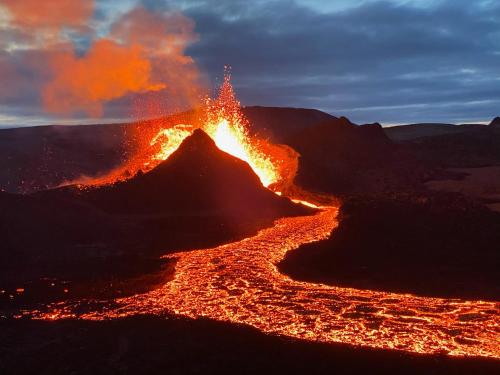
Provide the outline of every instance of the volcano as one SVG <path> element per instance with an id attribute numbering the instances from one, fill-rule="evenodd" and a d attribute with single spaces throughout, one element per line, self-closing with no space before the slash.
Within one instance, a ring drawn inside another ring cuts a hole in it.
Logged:
<path id="1" fill-rule="evenodd" d="M 193 134 L 186 138 L 176 151 L 166 160 L 147 173 L 139 173 L 131 179 L 111 185 L 89 190 L 81 195 L 84 200 L 109 213 L 132 214 L 169 214 L 206 212 L 235 215 L 275 217 L 286 215 L 304 214 L 305 208 L 296 205 L 286 198 L 279 197 L 264 187 L 255 173 L 247 163 L 218 149 L 214 141 L 201 129 L 196 129 Z"/>
<path id="2" fill-rule="evenodd" d="M 20 282 L 47 275 L 69 278 L 76 274 L 80 279 L 108 277 L 133 264 L 141 271 L 140 261 L 149 267 L 151 260 L 166 253 L 215 245 L 248 236 L 269 225 L 279 217 L 309 214 L 312 210 L 275 194 L 263 186 L 259 178 L 247 163 L 220 150 L 206 133 L 198 129 L 188 136 L 171 156 L 146 173 L 140 172 L 128 180 L 110 185 L 86 188 L 74 185 L 24 195 L 1 192 L 0 236 L 4 244 L 0 253 L 0 273 Z M 84 263 L 93 272 L 85 271 Z M 23 254 L 21 258 L 12 255 Z"/>

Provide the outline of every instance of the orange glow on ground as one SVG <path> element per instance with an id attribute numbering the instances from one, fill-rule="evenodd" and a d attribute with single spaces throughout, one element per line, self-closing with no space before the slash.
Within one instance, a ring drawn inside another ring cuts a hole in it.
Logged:
<path id="1" fill-rule="evenodd" d="M 296 281 L 278 272 L 276 265 L 287 252 L 303 244 L 325 239 L 337 225 L 337 207 L 329 207 L 313 216 L 284 218 L 276 221 L 275 225 L 241 241 L 208 249 L 197 250 L 169 255 L 177 260 L 174 279 L 156 289 L 146 293 L 108 301 L 77 301 L 49 305 L 41 311 L 27 311 L 18 315 L 47 320 L 70 318 L 101 320 L 148 314 L 158 315 L 177 314 L 193 318 L 207 317 L 212 319 L 253 326 L 263 332 L 314 341 L 356 345 L 426 354 L 446 354 L 456 356 L 476 356 L 500 358 L 499 335 L 500 316 L 498 303 L 492 302 L 422 297 L 412 295 L 339 287 Z"/>

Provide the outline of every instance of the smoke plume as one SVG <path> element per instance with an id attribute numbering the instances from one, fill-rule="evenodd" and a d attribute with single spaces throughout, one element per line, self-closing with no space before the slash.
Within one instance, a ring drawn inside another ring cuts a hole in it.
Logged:
<path id="1" fill-rule="evenodd" d="M 4 91 L 6 96 L 18 91 L 17 85 L 27 86 L 25 77 L 29 76 L 32 83 L 32 91 L 36 91 L 45 111 L 57 114 L 69 115 L 82 112 L 92 117 L 102 116 L 108 107 L 129 111 L 121 116 L 133 114 L 150 116 L 165 112 L 169 109 L 186 108 L 197 104 L 203 91 L 202 78 L 193 59 L 186 54 L 186 48 L 197 40 L 194 22 L 178 12 L 151 12 L 142 7 L 136 7 L 113 21 L 105 30 L 99 28 L 93 18 L 95 3 L 91 0 L 47 0 L 42 3 L 37 0 L 2 0 L 0 8 L 7 11 L 7 26 L 0 25 L 0 34 L 10 35 L 9 43 L 0 46 L 0 75 L 5 76 L 9 89 Z M 40 57 L 35 64 L 31 59 L 35 55 Z M 140 112 L 133 103 L 141 103 Z"/>

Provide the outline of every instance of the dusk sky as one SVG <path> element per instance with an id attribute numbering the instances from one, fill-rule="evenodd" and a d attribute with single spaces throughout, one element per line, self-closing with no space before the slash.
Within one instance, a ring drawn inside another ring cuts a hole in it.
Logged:
<path id="1" fill-rule="evenodd" d="M 222 77 L 225 64 L 231 66 L 234 86 L 243 105 L 257 105 L 316 108 L 338 116 L 346 116 L 356 123 L 380 122 L 385 125 L 418 122 L 488 122 L 500 113 L 500 0 L 395 0 L 387 1 L 365 0 L 265 0 L 244 1 L 226 0 L 161 1 L 157 0 L 95 1 L 69 2 L 83 4 L 74 15 L 65 13 L 48 21 L 21 17 L 29 8 L 21 9 L 11 0 L 0 0 L 0 113 L 0 126 L 60 123 L 105 122 L 131 118 L 137 111 L 137 105 L 156 95 L 166 102 L 164 112 L 185 108 L 195 102 L 193 97 L 206 91 L 211 92 Z M 128 76 L 125 83 L 103 93 L 100 85 L 103 74 L 114 62 L 125 65 L 119 71 Z M 82 97 L 82 87 L 89 81 L 93 88 L 91 94 Z M 69 90 L 60 87 L 79 77 L 82 81 Z M 144 73 L 143 77 L 130 77 L 131 71 Z M 113 41 L 109 51 L 102 39 Z M 25 0 L 38 6 L 37 1 Z"/>

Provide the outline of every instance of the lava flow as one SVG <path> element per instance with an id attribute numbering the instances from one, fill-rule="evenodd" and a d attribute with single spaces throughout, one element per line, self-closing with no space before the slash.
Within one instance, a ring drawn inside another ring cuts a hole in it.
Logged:
<path id="1" fill-rule="evenodd" d="M 429 354 L 438 353 L 461 356 L 479 356 L 500 358 L 498 305 L 493 302 L 432 298 L 338 287 L 295 281 L 279 273 L 276 266 L 286 252 L 303 244 L 326 238 L 337 225 L 337 208 L 331 206 L 312 216 L 285 218 L 276 221 L 273 227 L 261 231 L 255 236 L 233 243 L 210 249 L 197 250 L 173 255 L 177 260 L 174 279 L 154 291 L 108 302 L 82 301 L 49 305 L 46 310 L 24 313 L 37 318 L 46 319 L 74 318 L 100 320 L 144 314 L 166 315 L 177 314 L 193 318 L 206 317 L 218 320 L 250 325 L 264 332 L 315 341 L 332 342 Z"/>

